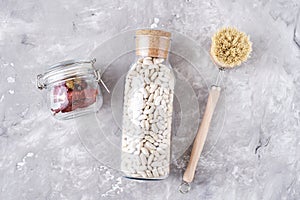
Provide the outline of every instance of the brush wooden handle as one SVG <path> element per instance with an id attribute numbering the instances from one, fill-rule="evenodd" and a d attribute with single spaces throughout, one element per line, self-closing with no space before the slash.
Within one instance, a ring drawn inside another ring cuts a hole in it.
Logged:
<path id="1" fill-rule="evenodd" d="M 217 86 L 212 86 L 211 90 L 210 90 L 208 98 L 206 107 L 202 121 L 198 130 L 198 132 L 194 140 L 193 146 L 189 162 L 185 172 L 183 176 L 183 181 L 190 183 L 193 181 L 195 172 L 201 153 L 203 149 L 206 138 L 209 128 L 214 111 L 220 95 L 221 88 Z"/>

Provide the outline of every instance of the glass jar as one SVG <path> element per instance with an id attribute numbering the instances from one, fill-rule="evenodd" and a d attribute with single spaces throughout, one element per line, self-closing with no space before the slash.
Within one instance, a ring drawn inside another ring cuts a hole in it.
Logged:
<path id="1" fill-rule="evenodd" d="M 70 60 L 58 63 L 49 67 L 46 73 L 37 75 L 37 87 L 40 89 L 47 89 L 47 103 L 50 110 L 54 117 L 58 119 L 69 119 L 98 111 L 102 105 L 103 99 L 101 91 L 98 82 L 101 81 L 100 76 L 100 72 L 94 68 L 95 59 L 90 61 L 78 60 Z"/>
<path id="2" fill-rule="evenodd" d="M 136 60 L 131 66 L 126 76 L 124 95 L 122 130 L 122 154 L 121 169 L 127 178 L 144 179 L 163 179 L 167 177 L 169 173 L 170 159 L 171 128 L 173 107 L 173 99 L 175 79 L 172 69 L 167 59 L 170 43 L 171 33 L 159 30 L 136 30 Z"/>

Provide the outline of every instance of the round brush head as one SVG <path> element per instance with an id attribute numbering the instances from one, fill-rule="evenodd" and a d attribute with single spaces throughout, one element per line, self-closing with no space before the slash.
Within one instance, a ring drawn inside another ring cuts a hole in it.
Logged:
<path id="1" fill-rule="evenodd" d="M 243 62 L 246 61 L 250 54 L 252 50 L 252 44 L 250 41 L 249 37 L 245 33 L 240 31 L 235 28 L 229 27 L 224 27 L 226 28 L 222 28 L 217 32 L 216 32 L 212 38 L 211 52 L 210 52 L 213 59 L 220 67 L 225 68 L 232 68 L 238 66 Z"/>

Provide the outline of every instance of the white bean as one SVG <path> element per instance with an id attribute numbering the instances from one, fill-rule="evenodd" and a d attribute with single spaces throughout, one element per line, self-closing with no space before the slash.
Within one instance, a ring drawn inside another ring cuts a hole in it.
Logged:
<path id="1" fill-rule="evenodd" d="M 156 149 L 159 154 L 165 154 L 166 153 L 165 150 L 164 150 L 160 147 L 159 147 Z"/>
<path id="2" fill-rule="evenodd" d="M 142 165 L 145 166 L 147 165 L 147 159 L 145 155 L 144 154 L 140 154 L 140 157 Z"/>
<path id="3" fill-rule="evenodd" d="M 156 141 L 150 136 L 145 136 L 145 139 L 150 142 L 153 143 Z"/>
<path id="4" fill-rule="evenodd" d="M 144 59 L 143 61 L 143 65 L 152 65 L 153 64 L 152 60 L 148 59 Z"/>
<path id="5" fill-rule="evenodd" d="M 142 120 L 147 119 L 147 115 L 140 115 L 138 118 L 138 120 Z"/>
<path id="6" fill-rule="evenodd" d="M 154 167 L 162 166 L 162 162 L 160 161 L 154 161 L 156 162 L 152 162 L 151 166 Z"/>
<path id="7" fill-rule="evenodd" d="M 160 58 L 156 58 L 158 59 L 154 59 L 154 64 L 160 64 L 164 62 L 164 59 Z"/>
<path id="8" fill-rule="evenodd" d="M 137 173 L 143 177 L 143 178 L 147 178 L 147 174 L 143 171 L 138 171 Z"/>
<path id="9" fill-rule="evenodd" d="M 164 143 L 162 143 L 158 146 L 164 149 L 166 149 L 170 146 Z"/>
<path id="10" fill-rule="evenodd" d="M 141 150 L 143 154 L 147 157 L 149 157 L 149 152 L 146 148 L 142 147 Z"/>
<path id="11" fill-rule="evenodd" d="M 152 171 L 152 173 L 155 178 L 159 177 L 159 174 L 156 168 L 155 167 Z"/>
<path id="12" fill-rule="evenodd" d="M 147 141 L 144 146 L 148 149 L 151 150 L 157 149 L 156 148 L 154 145 Z"/>
<path id="13" fill-rule="evenodd" d="M 151 131 L 150 130 L 150 134 L 154 139 L 155 140 L 157 141 L 158 139 L 158 135 L 155 133 Z"/>
<path id="14" fill-rule="evenodd" d="M 151 75 L 150 80 L 153 81 L 154 81 L 157 76 L 157 72 L 155 72 Z"/>
<path id="15" fill-rule="evenodd" d="M 165 174 L 162 168 L 160 167 L 157 168 L 158 173 L 162 176 L 165 175 Z"/>
<path id="16" fill-rule="evenodd" d="M 138 166 L 137 170 L 139 171 L 143 171 L 147 169 L 147 167 L 145 166 Z"/>
<path id="17" fill-rule="evenodd" d="M 158 129 L 155 123 L 152 123 L 151 128 L 152 126 L 152 131 L 155 133 L 159 132 L 158 131 Z"/>
<path id="18" fill-rule="evenodd" d="M 149 158 L 148 156 L 148 160 L 147 164 L 150 165 L 151 165 L 152 162 L 154 158 L 154 154 L 150 154 Z"/>
<path id="19" fill-rule="evenodd" d="M 155 99 L 154 104 L 156 105 L 160 105 L 160 103 L 163 97 L 161 96 L 159 96 Z"/>
<path id="20" fill-rule="evenodd" d="M 146 173 L 149 178 L 152 178 L 153 176 L 150 170 L 146 170 Z"/>
<path id="21" fill-rule="evenodd" d="M 154 152 L 153 153 L 155 157 L 159 157 L 161 155 L 156 151 Z"/>

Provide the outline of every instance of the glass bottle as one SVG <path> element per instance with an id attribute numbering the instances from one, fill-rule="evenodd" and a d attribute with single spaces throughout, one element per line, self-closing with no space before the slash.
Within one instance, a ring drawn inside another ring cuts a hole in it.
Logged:
<path id="1" fill-rule="evenodd" d="M 122 132 L 122 154 L 121 169 L 127 178 L 146 179 L 163 179 L 167 177 L 169 173 L 170 159 L 171 128 L 173 107 L 173 99 L 175 79 L 172 69 L 167 59 L 170 45 L 170 41 L 171 33 L 159 30 L 144 30 L 136 30 L 136 60 L 131 66 L 126 76 L 124 96 Z"/>

